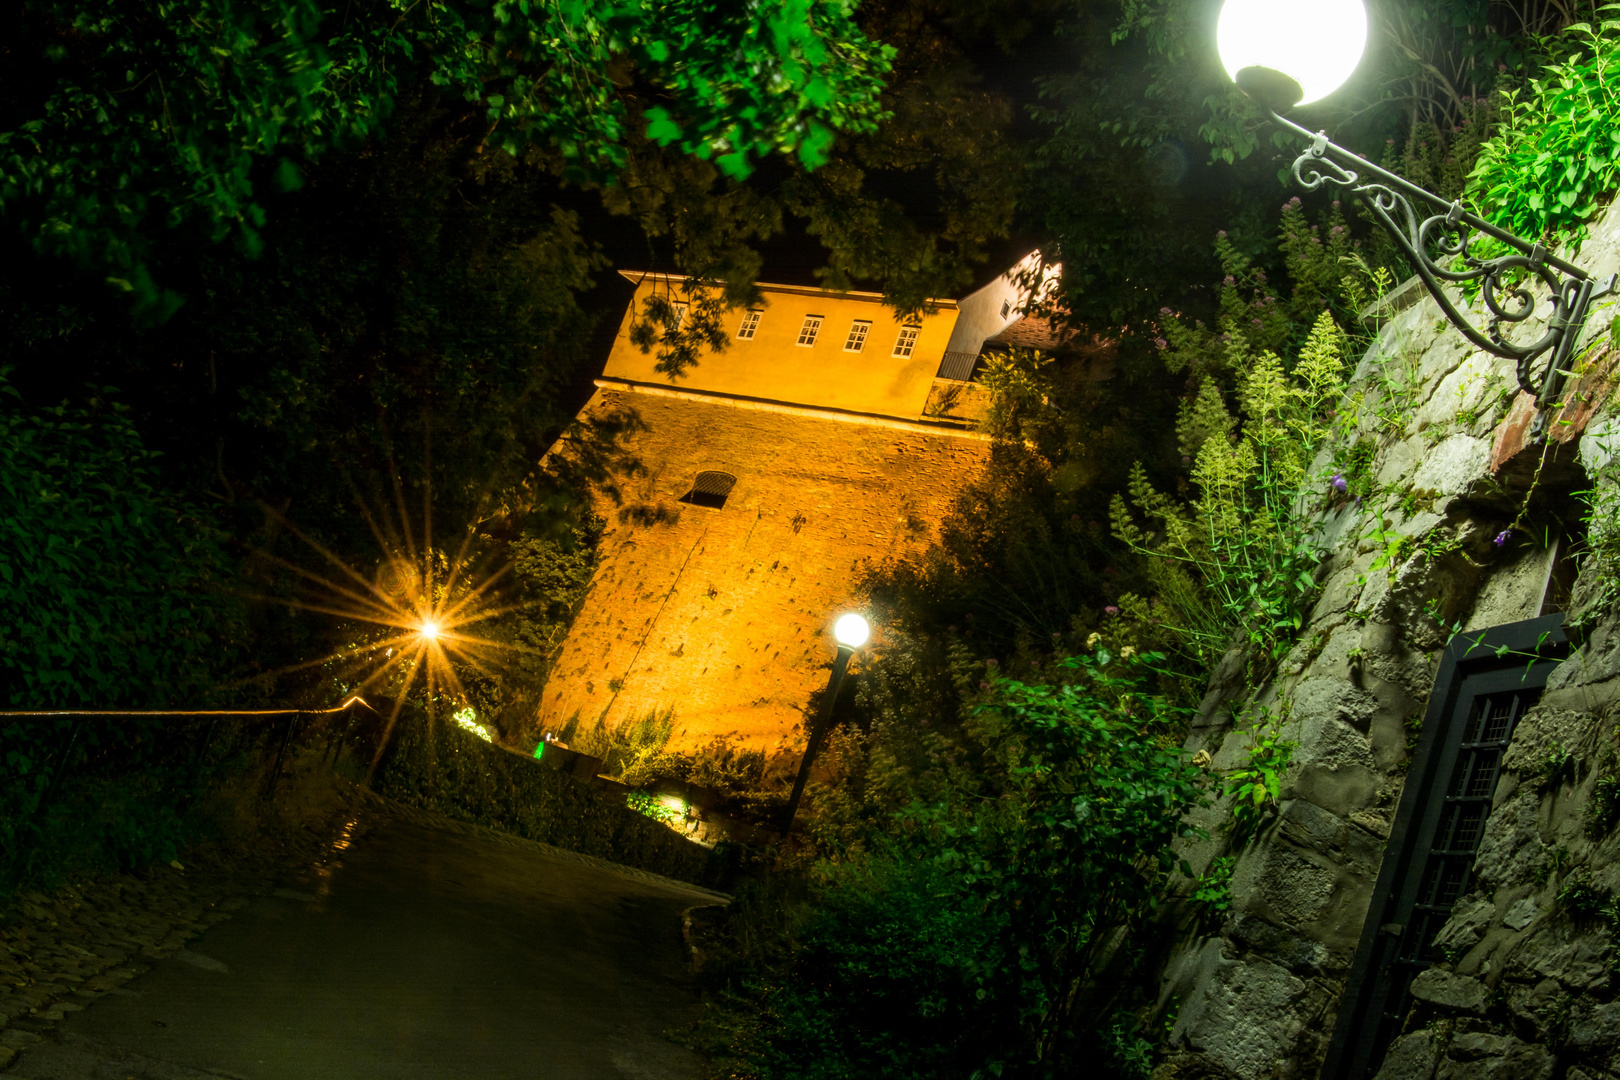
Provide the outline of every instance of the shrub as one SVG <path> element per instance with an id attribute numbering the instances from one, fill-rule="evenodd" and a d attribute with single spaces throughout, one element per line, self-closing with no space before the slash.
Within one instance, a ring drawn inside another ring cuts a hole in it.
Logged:
<path id="1" fill-rule="evenodd" d="M 1146 692 L 1147 678 L 1162 656 L 1147 654 L 1126 663 L 1103 652 L 1062 661 L 1050 682 L 995 679 L 969 709 L 959 734 L 984 767 L 959 771 L 945 760 L 912 790 L 929 794 L 895 806 L 901 768 L 883 745 L 867 748 L 883 784 L 871 797 L 894 808 L 855 845 L 846 842 L 812 869 L 806 898 L 790 911 L 765 910 L 765 926 L 738 911 L 735 942 L 766 939 L 786 925 L 785 940 L 743 969 L 730 971 L 704 1025 L 717 1066 L 727 1075 L 773 1078 L 1006 1076 L 1061 1067 L 1077 997 L 1089 989 L 1122 929 L 1151 918 L 1174 862 L 1169 844 L 1186 830 L 1181 818 L 1199 796 L 1199 772 L 1159 738 L 1168 724 L 1164 703 Z M 931 756 L 949 759 L 951 738 L 939 735 Z M 1135 1068 L 1145 1050 L 1129 1039 L 1123 1047 Z"/>
<path id="2" fill-rule="evenodd" d="M 1521 88 L 1500 93 L 1495 132 L 1483 144 L 1466 193 L 1492 222 L 1530 240 L 1548 240 L 1560 233 L 1584 239 L 1586 224 L 1620 184 L 1620 58 L 1616 57 L 1615 34 L 1620 22 L 1606 19 L 1597 30 L 1582 22 L 1566 30 L 1567 55 L 1547 65 L 1540 76 Z M 1610 4 L 1600 11 L 1620 11 L 1620 5 Z"/>
<path id="3" fill-rule="evenodd" d="M 222 593 L 226 562 L 217 534 L 204 514 L 167 494 L 158 484 L 154 453 L 146 451 L 123 406 L 97 397 L 83 407 L 62 406 L 29 412 L 0 368 L 0 701 L 13 708 L 147 707 L 200 702 L 229 657 L 233 606 Z"/>

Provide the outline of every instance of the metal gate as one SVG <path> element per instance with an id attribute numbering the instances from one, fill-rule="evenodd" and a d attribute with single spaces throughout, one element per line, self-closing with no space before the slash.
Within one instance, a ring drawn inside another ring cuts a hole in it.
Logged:
<path id="1" fill-rule="evenodd" d="M 1501 759 L 1519 719 L 1537 701 L 1552 669 L 1569 652 L 1560 614 L 1456 636 L 1445 651 L 1370 904 L 1359 947 L 1348 978 L 1320 1080 L 1371 1080 L 1408 1012 L 1412 978 L 1436 961 L 1433 939 L 1466 889 L 1496 787 Z"/>

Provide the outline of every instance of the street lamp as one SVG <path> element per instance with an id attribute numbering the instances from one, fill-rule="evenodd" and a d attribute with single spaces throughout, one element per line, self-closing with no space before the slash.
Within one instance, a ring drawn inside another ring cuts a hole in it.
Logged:
<path id="1" fill-rule="evenodd" d="M 1545 247 L 1498 228 L 1464 209 L 1461 201 L 1447 201 L 1359 157 L 1280 115 L 1290 107 L 1319 100 L 1343 85 L 1359 63 L 1366 46 L 1367 20 L 1362 0 L 1227 0 L 1221 11 L 1216 38 L 1224 68 L 1242 90 L 1283 127 L 1304 137 L 1310 144 L 1292 165 L 1294 180 L 1307 192 L 1331 183 L 1366 197 L 1375 218 L 1389 231 L 1449 320 L 1479 349 L 1515 361 L 1518 386 L 1536 399 L 1535 438 L 1544 438 L 1548 407 L 1555 401 L 1569 372 L 1571 356 L 1592 301 L 1615 291 L 1620 275 L 1602 284 L 1581 269 L 1550 254 Z M 1544 335 L 1521 345 L 1503 337 L 1503 326 L 1524 322 L 1534 313 L 1535 301 L 1520 279 L 1529 274 L 1540 280 L 1550 291 L 1553 309 Z M 1478 282 L 1490 317 L 1481 331 L 1447 297 L 1441 283 Z M 1484 236 L 1496 239 L 1515 253 L 1492 258 L 1477 256 L 1472 249 Z M 1547 356 L 1538 379 L 1533 369 Z M 1421 217 L 1414 203 L 1429 213 Z"/>
<path id="2" fill-rule="evenodd" d="M 827 690 L 810 734 L 809 740 L 784 815 L 782 834 L 785 838 L 790 830 L 816 754 L 825 735 L 836 697 L 854 651 L 866 643 L 870 630 L 867 620 L 858 613 L 846 613 L 834 623 L 834 636 L 837 642 L 837 649 Z"/>

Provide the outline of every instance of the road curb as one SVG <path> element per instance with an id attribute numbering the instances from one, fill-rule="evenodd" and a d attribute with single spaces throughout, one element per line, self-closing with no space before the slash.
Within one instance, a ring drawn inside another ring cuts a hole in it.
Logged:
<path id="1" fill-rule="evenodd" d="M 682 891 L 722 904 L 729 904 L 734 897 L 728 894 L 601 858 L 573 851 L 489 827 L 459 820 L 396 800 L 355 784 L 351 785 L 354 796 L 383 813 L 426 827 L 437 828 L 485 839 L 520 849 L 537 849 L 549 855 L 593 867 L 633 879 Z"/>

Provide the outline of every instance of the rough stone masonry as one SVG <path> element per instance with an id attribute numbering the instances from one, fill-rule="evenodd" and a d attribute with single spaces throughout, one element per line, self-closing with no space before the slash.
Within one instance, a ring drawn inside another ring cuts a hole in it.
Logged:
<path id="1" fill-rule="evenodd" d="M 1279 674 L 1250 700 L 1235 656 L 1215 673 L 1186 748 L 1210 751 L 1215 769 L 1231 768 L 1246 757 L 1244 703 L 1287 716 L 1282 734 L 1296 743 L 1277 818 L 1252 845 L 1230 852 L 1226 801 L 1196 813 L 1210 837 L 1183 852 L 1200 875 L 1222 854 L 1235 854 L 1230 910 L 1216 929 L 1182 914 L 1159 973 L 1159 1008 L 1175 1022 L 1155 1079 L 1317 1077 L 1369 904 L 1440 651 L 1456 628 L 1485 628 L 1537 616 L 1557 566 L 1559 532 L 1579 533 L 1577 490 L 1616 485 L 1610 440 L 1620 447 L 1607 351 L 1597 347 L 1546 452 L 1527 442 L 1528 397 L 1502 391 L 1516 387 L 1511 364 L 1472 348 L 1426 296 L 1385 325 L 1353 376 L 1345 407 L 1359 409 L 1356 427 L 1317 462 L 1329 474 L 1358 440 L 1372 445 L 1371 472 L 1384 495 L 1321 512 L 1319 536 L 1327 551 L 1321 596 Z M 1620 834 L 1604 810 L 1620 793 L 1620 614 L 1602 602 L 1604 567 L 1587 559 L 1564 607 L 1576 645 L 1513 735 L 1468 890 L 1436 940 L 1446 960 L 1416 978 L 1412 1009 L 1379 1074 L 1380 1080 L 1591 1080 L 1620 1077 L 1620 900 Z M 1610 211 L 1574 258 L 1601 280 L 1620 268 L 1620 212 Z M 1614 310 L 1599 304 L 1582 340 L 1604 342 Z M 1511 544 L 1493 541 L 1529 505 Z"/>

